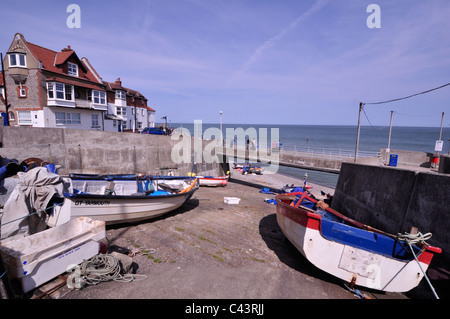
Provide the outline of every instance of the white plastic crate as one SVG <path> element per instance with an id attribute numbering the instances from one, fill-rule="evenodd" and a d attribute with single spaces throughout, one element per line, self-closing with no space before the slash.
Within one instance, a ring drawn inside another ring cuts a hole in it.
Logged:
<path id="1" fill-rule="evenodd" d="M 14 240 L 10 240 L 6 239 L 0 242 L 0 251 L 10 279 L 16 278 L 20 280 L 22 285 L 23 291 L 27 292 L 35 288 L 67 271 L 69 266 L 75 264 L 80 264 L 84 259 L 88 259 L 98 254 L 99 250 L 99 242 L 106 237 L 104 222 L 85 217 L 79 217 L 59 226 L 25 237 Z"/>
<path id="2" fill-rule="evenodd" d="M 240 200 L 240 198 L 234 197 L 224 197 L 224 202 L 228 204 L 239 204 Z"/>

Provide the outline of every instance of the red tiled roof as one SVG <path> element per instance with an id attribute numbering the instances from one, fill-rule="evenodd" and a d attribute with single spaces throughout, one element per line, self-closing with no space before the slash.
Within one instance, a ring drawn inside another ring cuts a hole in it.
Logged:
<path id="1" fill-rule="evenodd" d="M 62 64 L 74 54 L 81 68 L 79 68 L 79 76 L 73 78 L 75 79 L 79 78 L 80 79 L 94 82 L 99 83 L 95 77 L 78 57 L 76 56 L 75 51 L 71 50 L 65 50 L 58 52 L 27 42 L 25 43 L 29 49 L 34 57 L 39 61 L 41 61 L 44 70 L 60 74 L 65 74 L 62 68 Z"/>
<path id="2" fill-rule="evenodd" d="M 126 91 L 127 95 L 131 95 L 134 96 L 147 100 L 139 91 L 133 90 L 122 86 L 120 79 L 120 78 L 115 81 L 116 82 L 111 82 L 103 81 L 103 84 L 106 86 L 107 90 L 111 90 L 112 91 L 117 90 L 121 90 Z"/>
<path id="3" fill-rule="evenodd" d="M 56 65 L 60 65 L 64 63 L 70 56 L 75 53 L 73 50 L 65 50 L 67 51 L 58 52 L 56 53 L 55 64 Z"/>

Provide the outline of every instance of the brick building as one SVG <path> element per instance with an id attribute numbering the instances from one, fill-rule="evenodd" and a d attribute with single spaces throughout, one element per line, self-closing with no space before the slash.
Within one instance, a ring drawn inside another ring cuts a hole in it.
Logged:
<path id="1" fill-rule="evenodd" d="M 7 95 L 9 124 L 17 126 L 50 127 L 58 127 L 91 130 L 114 131 L 121 131 L 125 129 L 139 130 L 145 127 L 154 127 L 155 111 L 147 105 L 147 99 L 137 91 L 122 87 L 120 79 L 113 83 L 105 82 L 96 71 L 87 58 L 79 58 L 75 51 L 69 46 L 58 52 L 27 42 L 22 34 L 17 33 L 4 57 L 4 68 L 6 85 L 0 86 L 0 91 Z M 0 99 L 0 111 L 5 102 Z"/>

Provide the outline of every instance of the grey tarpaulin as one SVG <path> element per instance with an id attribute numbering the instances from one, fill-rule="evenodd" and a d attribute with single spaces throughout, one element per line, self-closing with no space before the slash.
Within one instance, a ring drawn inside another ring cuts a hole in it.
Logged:
<path id="1" fill-rule="evenodd" d="M 3 215 L 1 221 L 1 233 L 0 238 L 2 239 L 14 236 L 18 238 L 36 233 L 45 229 L 48 215 L 44 210 L 47 208 L 52 198 L 63 198 L 63 193 L 69 191 L 70 182 L 59 175 L 52 173 L 45 167 L 37 167 L 25 172 L 19 172 L 18 174 L 20 181 L 14 189 L 6 203 L 5 203 Z M 26 218 L 25 217 L 36 212 L 40 212 Z"/>

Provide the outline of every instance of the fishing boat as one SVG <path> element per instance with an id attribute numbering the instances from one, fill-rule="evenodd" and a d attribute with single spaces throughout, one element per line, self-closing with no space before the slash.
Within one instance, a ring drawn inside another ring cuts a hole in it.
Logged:
<path id="1" fill-rule="evenodd" d="M 307 259 L 318 268 L 350 284 L 388 292 L 406 292 L 416 287 L 422 279 L 434 255 L 441 252 L 440 248 L 430 246 L 424 241 L 418 241 L 414 243 L 406 242 L 398 235 L 389 234 L 353 220 L 328 207 L 308 194 L 306 190 L 293 193 L 279 194 L 276 198 L 276 211 L 277 221 L 284 234 L 288 239 L 300 252 Z"/>
<path id="2" fill-rule="evenodd" d="M 105 175 L 93 174 L 77 174 L 73 173 L 69 175 L 72 180 L 85 179 L 93 180 L 94 179 L 117 180 L 147 180 L 147 179 L 163 181 L 187 180 L 197 178 L 200 186 L 226 186 L 229 178 L 229 175 L 220 176 L 216 177 L 212 176 L 182 176 L 160 175 L 131 174 L 109 174 Z"/>
<path id="3" fill-rule="evenodd" d="M 234 163 L 234 169 L 239 172 L 240 172 L 244 175 L 245 174 L 251 174 L 262 175 L 264 170 L 264 168 L 252 165 L 253 164 L 248 163 L 244 164 L 240 164 Z"/>
<path id="4" fill-rule="evenodd" d="M 55 207 L 55 211 L 48 223 L 51 226 L 64 223 L 71 219 L 84 216 L 103 221 L 108 225 L 114 224 L 135 222 L 161 216 L 182 206 L 193 194 L 198 188 L 198 179 L 193 178 L 181 179 L 169 179 L 133 178 L 129 175 L 75 175 L 70 178 L 73 191 L 64 193 L 64 201 L 61 207 Z"/>
<path id="5" fill-rule="evenodd" d="M 196 176 L 198 177 L 200 186 L 226 186 L 229 178 L 229 175 L 225 175 L 227 176 L 212 177 L 214 176 Z"/>

